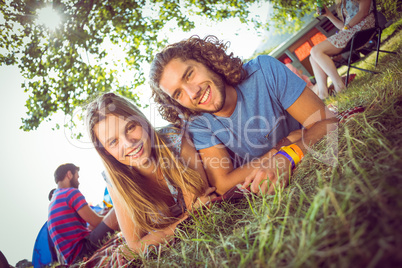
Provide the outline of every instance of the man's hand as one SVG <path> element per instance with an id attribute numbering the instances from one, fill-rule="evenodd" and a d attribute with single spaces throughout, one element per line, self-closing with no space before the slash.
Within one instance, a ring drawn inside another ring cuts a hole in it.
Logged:
<path id="1" fill-rule="evenodd" d="M 256 194 L 264 194 L 273 195 L 275 192 L 275 188 L 279 186 L 287 186 L 289 179 L 289 173 L 291 166 L 290 161 L 281 155 L 276 155 L 261 163 L 261 167 L 252 171 L 249 176 L 246 177 L 244 182 L 242 186 L 244 189 L 250 186 L 250 191 Z"/>

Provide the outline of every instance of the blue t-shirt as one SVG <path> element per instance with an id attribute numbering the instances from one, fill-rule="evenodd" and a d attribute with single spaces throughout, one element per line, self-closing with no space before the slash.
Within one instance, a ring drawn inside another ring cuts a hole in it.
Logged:
<path id="1" fill-rule="evenodd" d="M 193 117 L 189 123 L 189 131 L 197 150 L 208 148 L 220 144 L 225 145 L 231 155 L 233 153 L 242 158 L 242 160 L 247 162 L 256 157 L 260 157 L 276 145 L 281 139 L 285 137 L 291 132 L 302 127 L 286 110 L 295 102 L 304 90 L 306 83 L 292 72 L 284 65 L 272 57 L 263 55 L 256 58 L 243 65 L 249 76 L 241 83 L 235 87 L 237 94 L 237 104 L 233 114 L 229 117 L 221 117 L 208 113 Z"/>

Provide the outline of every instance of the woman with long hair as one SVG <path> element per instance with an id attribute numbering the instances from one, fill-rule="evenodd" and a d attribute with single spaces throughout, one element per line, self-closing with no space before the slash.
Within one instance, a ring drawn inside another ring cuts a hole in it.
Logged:
<path id="1" fill-rule="evenodd" d="M 324 5 L 325 13 L 322 15 L 328 18 L 340 31 L 332 36 L 313 47 L 311 51 L 310 61 L 313 69 L 316 81 L 313 91 L 322 99 L 328 97 L 327 77 L 329 76 L 333 82 L 335 91 L 338 93 L 346 89 L 345 83 L 340 76 L 331 57 L 332 56 L 340 53 L 356 32 L 374 27 L 375 23 L 373 4 L 371 0 L 336 0 L 337 11 L 339 19 Z"/>
<path id="2" fill-rule="evenodd" d="M 91 140 L 100 156 L 105 167 L 108 179 L 108 189 L 111 196 L 121 230 L 125 241 L 119 249 L 127 254 L 144 252 L 151 245 L 157 245 L 168 242 L 178 224 L 188 217 L 188 212 L 215 197 L 215 188 L 209 187 L 202 164 L 197 152 L 190 144 L 187 138 L 178 129 L 166 128 L 156 131 L 140 110 L 130 101 L 125 98 L 111 93 L 107 93 L 97 98 L 88 105 L 87 110 L 86 121 Z"/>

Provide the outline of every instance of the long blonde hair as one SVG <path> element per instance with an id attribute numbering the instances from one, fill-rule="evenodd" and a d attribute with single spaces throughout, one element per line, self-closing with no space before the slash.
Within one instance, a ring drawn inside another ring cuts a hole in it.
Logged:
<path id="1" fill-rule="evenodd" d="M 156 161 L 164 160 L 163 165 L 159 165 L 158 173 L 162 178 L 164 177 L 175 187 L 184 194 L 193 193 L 195 198 L 203 194 L 206 187 L 205 183 L 199 173 L 185 166 L 177 159 L 164 141 L 158 134 L 144 115 L 134 104 L 125 98 L 112 93 L 108 93 L 98 97 L 87 106 L 86 115 L 86 123 L 91 140 L 100 156 L 110 178 L 112 187 L 116 190 L 117 196 L 125 207 L 128 214 L 132 219 L 136 226 L 140 227 L 143 231 L 150 231 L 164 228 L 178 220 L 172 216 L 167 204 L 160 198 L 160 194 L 147 187 L 147 179 L 145 178 L 132 167 L 122 164 L 107 152 L 100 142 L 94 131 L 95 126 L 109 115 L 123 116 L 126 119 L 137 121 L 148 133 L 151 140 L 152 148 L 152 155 Z M 168 192 L 167 188 L 164 193 Z"/>
<path id="2" fill-rule="evenodd" d="M 343 21 L 344 21 L 344 19 L 341 7 L 342 6 L 342 2 L 345 0 L 335 0 L 336 7 L 336 11 L 339 18 Z"/>

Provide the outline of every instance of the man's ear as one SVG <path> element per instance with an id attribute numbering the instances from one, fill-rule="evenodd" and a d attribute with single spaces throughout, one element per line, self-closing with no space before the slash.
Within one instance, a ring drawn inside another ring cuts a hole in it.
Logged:
<path id="1" fill-rule="evenodd" d="M 73 178 L 73 175 L 71 171 L 69 169 L 66 174 L 66 176 L 67 176 L 69 180 Z"/>

